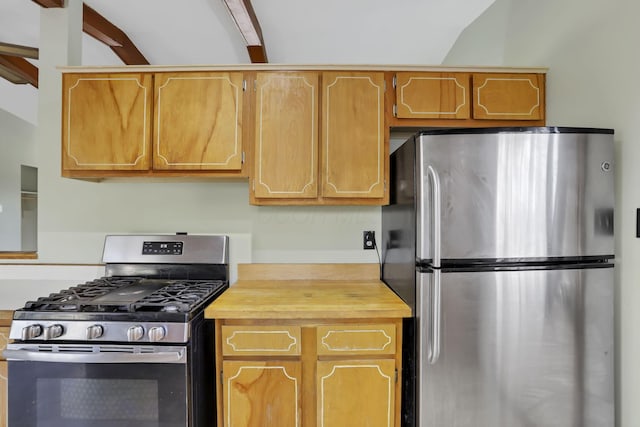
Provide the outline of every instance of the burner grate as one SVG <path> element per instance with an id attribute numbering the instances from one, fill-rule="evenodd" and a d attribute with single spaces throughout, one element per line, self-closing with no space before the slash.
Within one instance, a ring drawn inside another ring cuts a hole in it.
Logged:
<path id="1" fill-rule="evenodd" d="M 178 312 L 188 312 L 193 309 L 206 300 L 208 296 L 224 285 L 224 281 L 196 281 L 192 282 L 180 281 L 171 281 L 168 285 L 161 288 L 132 304 L 132 311 L 155 311 Z"/>
<path id="2" fill-rule="evenodd" d="M 36 311 L 82 311 L 82 307 L 89 303 L 94 299 L 98 297 L 103 296 L 120 288 L 131 285 L 142 278 L 138 277 L 127 277 L 125 278 L 102 278 L 93 280 L 80 285 L 68 288 L 56 293 L 53 293 L 46 297 L 40 297 L 35 301 L 28 301 L 25 305 L 25 309 Z"/>
<path id="3" fill-rule="evenodd" d="M 41 297 L 34 301 L 27 302 L 24 309 L 32 311 L 83 312 L 99 312 L 104 313 L 125 312 L 161 312 L 188 313 L 207 301 L 208 297 L 224 286 L 225 282 L 221 280 L 169 280 L 147 279 L 140 277 L 105 277 L 52 294 L 46 297 Z"/>

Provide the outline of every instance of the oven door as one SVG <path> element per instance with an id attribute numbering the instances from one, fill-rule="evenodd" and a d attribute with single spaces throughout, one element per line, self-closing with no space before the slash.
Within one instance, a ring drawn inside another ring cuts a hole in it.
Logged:
<path id="1" fill-rule="evenodd" d="M 51 345 L 10 343 L 4 353 L 8 361 L 8 382 L 10 392 L 8 402 L 8 427 L 188 427 L 188 395 L 187 348 L 179 346 L 63 345 Z"/>

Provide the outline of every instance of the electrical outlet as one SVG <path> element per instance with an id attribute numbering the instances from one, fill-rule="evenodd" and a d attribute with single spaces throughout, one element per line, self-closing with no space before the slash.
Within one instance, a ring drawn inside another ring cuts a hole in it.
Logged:
<path id="1" fill-rule="evenodd" d="M 368 249 L 374 249 L 376 245 L 375 240 L 375 232 L 373 231 L 363 231 L 363 249 L 367 250 Z"/>

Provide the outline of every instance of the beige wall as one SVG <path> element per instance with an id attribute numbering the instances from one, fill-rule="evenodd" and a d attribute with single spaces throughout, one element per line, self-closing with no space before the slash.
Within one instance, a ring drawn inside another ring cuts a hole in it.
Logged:
<path id="1" fill-rule="evenodd" d="M 548 123 L 554 125 L 605 127 L 615 129 L 617 190 L 616 217 L 616 297 L 617 425 L 623 427 L 640 427 L 640 367 L 637 356 L 640 352 L 640 309 L 640 261 L 640 239 L 636 238 L 635 221 L 636 208 L 640 206 L 640 169 L 635 162 L 640 160 L 640 86 L 637 81 L 640 70 L 640 57 L 637 46 L 640 33 L 637 19 L 640 15 L 640 5 L 637 1 L 613 0 L 605 2 L 598 0 L 499 0 L 483 15 L 464 31 L 444 62 L 451 64 L 466 63 L 470 57 L 477 63 L 497 65 L 540 65 L 549 67 L 547 89 Z M 492 38 L 487 38 L 487 28 L 491 28 Z"/>

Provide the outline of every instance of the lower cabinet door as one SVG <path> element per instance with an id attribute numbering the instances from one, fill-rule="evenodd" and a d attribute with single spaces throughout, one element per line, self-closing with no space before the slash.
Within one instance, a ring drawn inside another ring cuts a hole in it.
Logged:
<path id="1" fill-rule="evenodd" d="M 7 427 L 8 424 L 7 419 L 7 411 L 8 391 L 7 384 L 8 386 L 7 373 L 7 361 L 0 361 L 0 427 Z"/>
<path id="2" fill-rule="evenodd" d="M 224 427 L 301 427 L 301 361 L 275 361 L 223 361 L 223 399 Z"/>
<path id="3" fill-rule="evenodd" d="M 318 427 L 393 427 L 395 419 L 395 360 L 359 360 L 319 361 L 317 365 L 317 405 Z"/>

